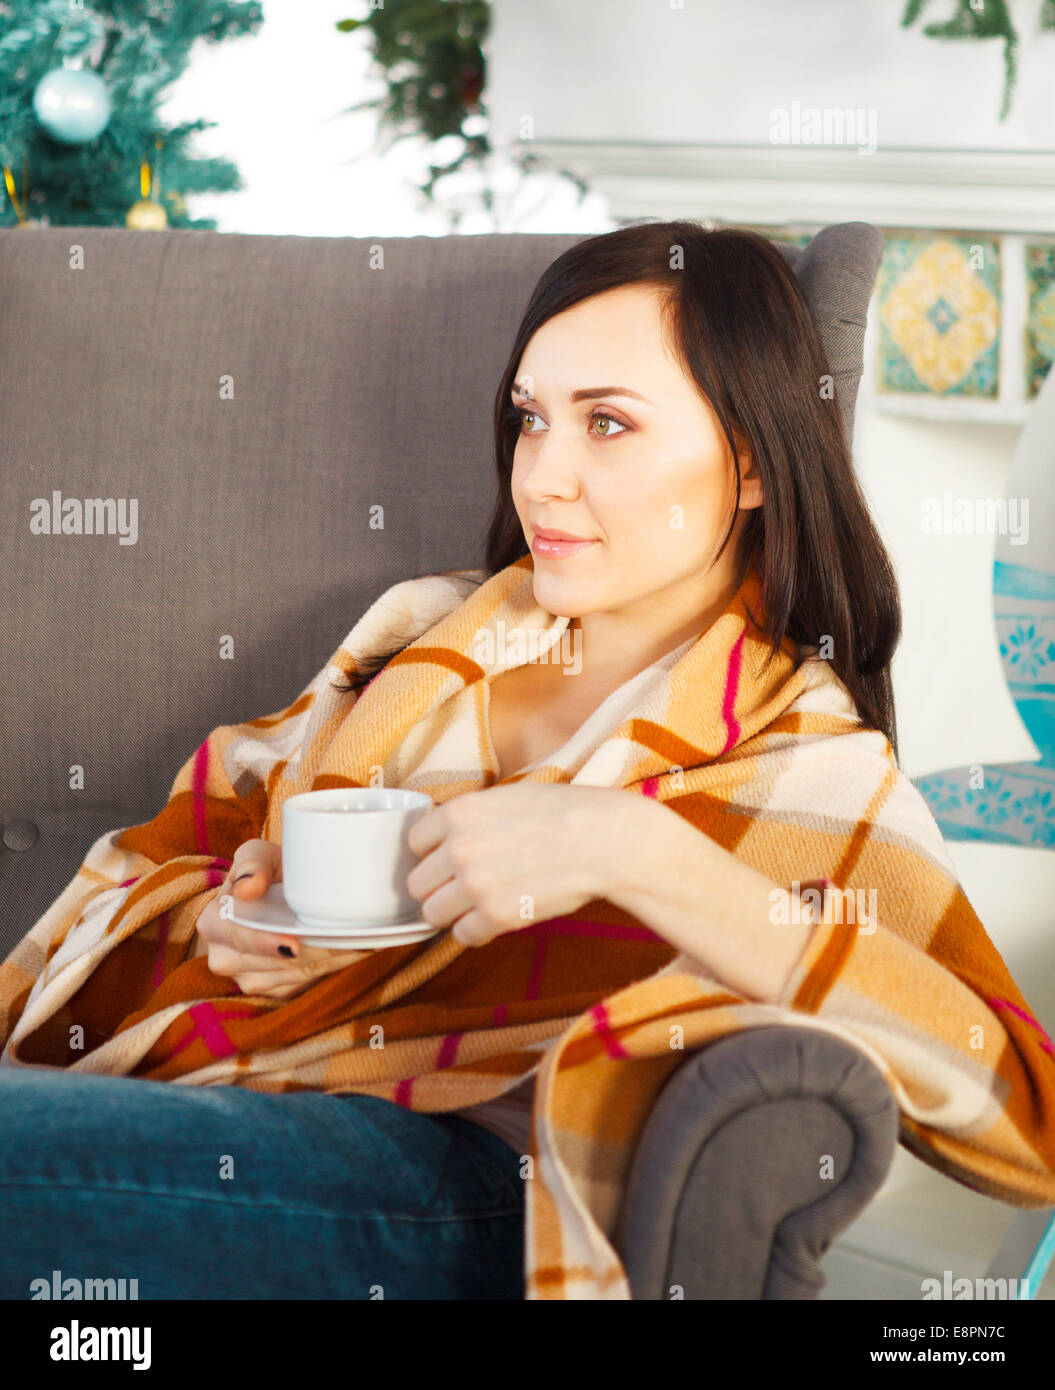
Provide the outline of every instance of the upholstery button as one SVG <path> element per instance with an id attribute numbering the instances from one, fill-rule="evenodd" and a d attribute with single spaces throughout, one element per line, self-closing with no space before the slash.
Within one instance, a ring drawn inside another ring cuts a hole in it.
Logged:
<path id="1" fill-rule="evenodd" d="M 4 845 L 11 851 L 23 851 L 35 844 L 39 837 L 39 829 L 33 822 L 27 819 L 22 819 L 7 823 L 4 827 L 2 837 Z"/>

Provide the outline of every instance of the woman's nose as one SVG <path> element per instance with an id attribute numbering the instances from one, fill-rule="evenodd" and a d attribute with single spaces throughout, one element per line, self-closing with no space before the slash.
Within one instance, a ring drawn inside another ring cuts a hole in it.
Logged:
<path id="1" fill-rule="evenodd" d="M 534 497 L 557 496 L 575 496 L 581 485 L 578 466 L 567 447 L 554 449 L 551 443 L 537 446 L 530 466 L 523 475 L 521 484 L 524 491 Z"/>

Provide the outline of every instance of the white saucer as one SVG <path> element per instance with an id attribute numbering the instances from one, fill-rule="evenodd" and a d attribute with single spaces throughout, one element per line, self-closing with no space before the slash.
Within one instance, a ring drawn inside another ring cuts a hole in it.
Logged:
<path id="1" fill-rule="evenodd" d="M 427 939 L 445 929 L 436 927 L 417 915 L 405 920 L 388 924 L 349 923 L 323 927 L 308 924 L 299 919 L 286 902 L 282 883 L 274 883 L 260 899 L 242 902 L 232 897 L 230 919 L 242 926 L 270 932 L 282 932 L 299 936 L 306 945 L 333 949 L 368 950 L 415 943 Z"/>

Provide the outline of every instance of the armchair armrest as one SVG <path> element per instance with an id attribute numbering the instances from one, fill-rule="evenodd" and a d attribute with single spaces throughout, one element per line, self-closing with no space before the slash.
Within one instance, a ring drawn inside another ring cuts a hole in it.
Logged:
<path id="1" fill-rule="evenodd" d="M 698 1300 L 814 1299 L 827 1281 L 818 1264 L 832 1240 L 851 1224 L 879 1189 L 893 1160 L 899 1129 L 898 1108 L 892 1092 L 870 1058 L 841 1038 L 809 1027 L 769 1026 L 742 1030 L 690 1054 L 666 1082 L 647 1121 L 631 1164 L 613 1242 L 626 1270 L 633 1299 L 667 1299 L 676 1285 L 682 1298 Z"/>

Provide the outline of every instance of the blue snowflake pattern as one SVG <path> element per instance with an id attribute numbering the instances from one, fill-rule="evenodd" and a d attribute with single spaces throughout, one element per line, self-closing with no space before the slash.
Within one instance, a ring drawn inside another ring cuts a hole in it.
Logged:
<path id="1" fill-rule="evenodd" d="M 1014 808 L 1024 827 L 1031 830 L 1029 842 L 1047 845 L 1055 844 L 1055 819 L 1052 806 L 1052 790 L 1036 788 L 1032 794 L 1017 801 Z"/>
<path id="2" fill-rule="evenodd" d="M 968 789 L 964 794 L 964 800 L 967 807 L 974 810 L 980 822 L 990 828 L 994 828 L 1008 819 L 1011 808 L 1004 804 L 1011 801 L 1012 794 L 1010 790 L 1003 790 L 1002 778 L 994 778 L 987 787 L 980 789 Z"/>
<path id="3" fill-rule="evenodd" d="M 1055 659 L 1055 642 L 1045 639 L 1044 635 L 1038 632 L 1035 623 L 1031 622 L 1027 625 L 1022 623 L 1009 633 L 1006 640 L 1000 644 L 1000 652 L 1012 675 L 1029 681 Z"/>
<path id="4" fill-rule="evenodd" d="M 959 788 L 942 776 L 932 776 L 922 780 L 921 789 L 934 815 L 957 810 L 961 807 Z"/>

